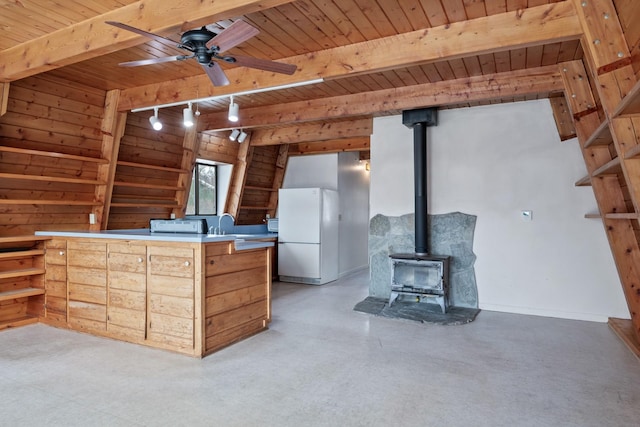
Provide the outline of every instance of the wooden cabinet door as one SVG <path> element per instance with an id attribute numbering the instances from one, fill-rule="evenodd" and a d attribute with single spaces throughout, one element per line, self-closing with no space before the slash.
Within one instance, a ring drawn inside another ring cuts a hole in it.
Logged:
<path id="1" fill-rule="evenodd" d="M 134 342 L 144 341 L 146 334 L 146 289 L 147 251 L 146 244 L 134 242 L 108 243 L 107 265 L 108 269 L 107 332 L 117 338 Z"/>
<path id="2" fill-rule="evenodd" d="M 67 322 L 67 244 L 66 240 L 56 240 L 47 241 L 45 246 L 46 250 L 45 255 L 45 322 L 51 324 L 61 326 L 66 326 Z"/>
<path id="3" fill-rule="evenodd" d="M 195 307 L 194 302 L 195 256 L 193 247 L 179 246 L 149 245 L 147 249 L 148 253 L 147 280 L 147 340 L 158 346 L 192 354 L 194 350 Z"/>
<path id="4" fill-rule="evenodd" d="M 82 240 L 67 240 L 67 275 L 68 297 L 68 321 L 70 328 L 103 334 L 106 330 L 106 317 L 107 291 L 106 282 L 107 272 L 106 253 L 106 242 L 102 242 Z"/>

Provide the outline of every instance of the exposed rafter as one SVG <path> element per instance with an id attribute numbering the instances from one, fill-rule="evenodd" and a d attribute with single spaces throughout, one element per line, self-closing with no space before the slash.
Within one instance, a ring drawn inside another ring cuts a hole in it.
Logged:
<path id="1" fill-rule="evenodd" d="M 560 2 L 451 24 L 377 39 L 283 59 L 282 61 L 298 65 L 298 71 L 291 76 L 260 72 L 246 68 L 237 68 L 226 72 L 232 85 L 221 87 L 213 87 L 205 75 L 123 90 L 121 98 L 120 111 L 203 97 L 229 94 L 253 89 L 307 81 L 318 78 L 332 79 L 437 61 L 461 58 L 469 55 L 486 54 L 556 42 L 580 39 L 582 32 L 571 2 Z"/>
<path id="2" fill-rule="evenodd" d="M 462 103 L 540 94 L 545 95 L 563 90 L 562 79 L 556 66 L 548 66 L 534 69 L 509 72 L 399 88 L 369 92 L 333 98 L 328 98 L 277 105 L 267 108 L 253 108 L 243 109 L 243 118 L 242 125 L 246 128 L 277 125 L 369 115 L 378 115 L 386 112 L 421 107 L 450 105 Z M 216 113 L 201 116 L 202 128 L 219 130 L 228 129 L 229 124 L 226 113 Z"/>

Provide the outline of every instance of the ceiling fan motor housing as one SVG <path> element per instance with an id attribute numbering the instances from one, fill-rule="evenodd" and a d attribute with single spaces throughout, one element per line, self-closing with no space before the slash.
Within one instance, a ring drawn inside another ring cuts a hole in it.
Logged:
<path id="1" fill-rule="evenodd" d="M 214 46 L 209 50 L 206 45 L 216 34 L 206 29 L 206 27 L 202 27 L 201 29 L 186 31 L 181 38 L 181 47 L 182 47 L 193 52 L 197 60 L 201 64 L 207 64 L 211 62 L 212 55 L 216 54 L 218 50 L 217 46 Z"/>

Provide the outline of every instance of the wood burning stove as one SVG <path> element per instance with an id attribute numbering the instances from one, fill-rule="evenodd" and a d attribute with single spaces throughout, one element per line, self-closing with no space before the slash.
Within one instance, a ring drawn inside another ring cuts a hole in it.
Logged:
<path id="1" fill-rule="evenodd" d="M 415 205 L 415 254 L 391 254 L 390 258 L 392 263 L 391 274 L 391 292 L 389 302 L 389 307 L 401 295 L 414 297 L 420 302 L 426 300 L 433 300 L 440 305 L 442 312 L 446 313 L 448 305 L 449 256 L 430 255 L 428 245 L 427 166 L 427 127 L 437 125 L 437 109 L 433 108 L 403 111 L 403 125 L 413 129 L 414 135 L 414 183 Z"/>
<path id="2" fill-rule="evenodd" d="M 435 256 L 406 253 L 407 254 L 390 254 L 392 264 L 391 273 L 391 291 L 389 301 L 389 307 L 400 296 L 414 298 L 418 302 L 435 302 L 440 306 L 442 313 L 446 313 L 449 305 L 449 288 L 448 284 L 449 270 L 449 256 Z"/>

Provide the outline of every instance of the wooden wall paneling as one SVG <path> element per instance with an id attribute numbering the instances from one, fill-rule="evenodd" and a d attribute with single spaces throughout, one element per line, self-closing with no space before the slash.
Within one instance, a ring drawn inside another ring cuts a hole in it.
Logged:
<path id="1" fill-rule="evenodd" d="M 273 219 L 276 215 L 278 202 L 278 190 L 281 188 L 284 178 L 288 161 L 288 156 L 289 144 L 284 144 L 279 147 L 277 158 L 275 164 L 275 172 L 268 203 L 269 210 L 267 212 Z"/>
<path id="2" fill-rule="evenodd" d="M 226 135 L 216 134 L 215 135 L 204 132 L 200 134 L 200 140 L 198 148 L 198 158 L 230 164 L 235 164 L 237 157 L 240 144 L 234 141 L 230 141 Z"/>
<path id="3" fill-rule="evenodd" d="M 637 22 L 640 18 L 640 3 L 635 0 L 614 0 L 613 2 L 617 11 L 621 26 L 626 39 L 627 45 L 630 49 L 633 70 L 636 74 L 636 78 L 640 80 L 640 27 Z"/>

